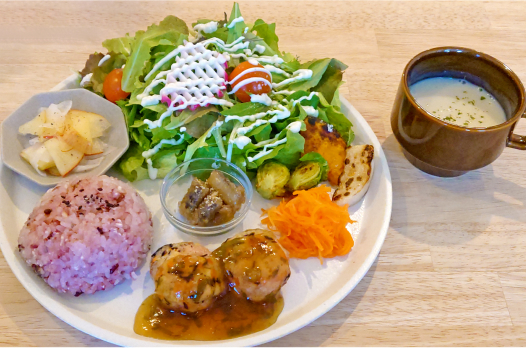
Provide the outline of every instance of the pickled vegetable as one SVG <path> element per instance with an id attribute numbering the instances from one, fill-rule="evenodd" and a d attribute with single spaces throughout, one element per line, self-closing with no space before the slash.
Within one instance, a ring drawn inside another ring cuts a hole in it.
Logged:
<path id="1" fill-rule="evenodd" d="M 245 191 L 242 185 L 236 185 L 226 178 L 221 172 L 214 170 L 206 182 L 195 178 L 193 180 L 188 191 L 179 204 L 179 210 L 181 214 L 190 224 L 198 226 L 216 226 L 232 220 L 237 212 L 245 201 Z"/>

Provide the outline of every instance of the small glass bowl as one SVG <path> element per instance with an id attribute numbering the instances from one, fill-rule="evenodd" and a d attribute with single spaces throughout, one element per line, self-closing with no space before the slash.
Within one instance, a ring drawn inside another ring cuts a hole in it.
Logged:
<path id="1" fill-rule="evenodd" d="M 224 160 L 215 158 L 197 158 L 183 163 L 171 170 L 166 176 L 163 181 L 160 192 L 161 202 L 165 216 L 172 225 L 184 232 L 199 235 L 215 235 L 223 233 L 233 228 L 241 222 L 248 213 L 251 203 L 253 192 L 252 184 L 246 174 L 237 166 Z M 224 224 L 204 227 L 191 225 L 179 212 L 179 203 L 187 193 L 194 176 L 205 181 L 213 170 L 218 170 L 221 172 L 236 185 L 242 185 L 245 190 L 245 202 L 237 212 L 232 220 Z"/>

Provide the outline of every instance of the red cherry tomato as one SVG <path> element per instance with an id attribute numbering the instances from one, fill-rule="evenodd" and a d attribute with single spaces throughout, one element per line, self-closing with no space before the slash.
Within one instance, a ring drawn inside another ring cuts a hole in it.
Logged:
<path id="1" fill-rule="evenodd" d="M 103 86 L 103 93 L 106 99 L 114 103 L 119 100 L 125 99 L 131 94 L 122 90 L 121 84 L 123 72 L 123 69 L 114 69 L 107 75 L 104 81 Z"/>
<path id="2" fill-rule="evenodd" d="M 235 80 L 235 82 L 231 85 L 233 89 L 239 84 L 243 85 L 235 92 L 236 97 L 242 102 L 250 102 L 250 94 L 262 94 L 269 93 L 271 90 L 270 81 L 271 83 L 271 77 L 269 73 L 258 71 L 249 72 L 242 75 L 241 74 L 246 70 L 253 68 L 263 68 L 263 66 L 259 64 L 256 67 L 247 61 L 240 64 L 236 67 L 230 75 L 229 78 L 230 82 Z M 263 81 L 255 81 L 245 84 L 242 82 L 250 78 L 258 78 L 268 80 L 268 84 Z M 241 75 L 237 80 L 234 79 L 239 75 Z"/>

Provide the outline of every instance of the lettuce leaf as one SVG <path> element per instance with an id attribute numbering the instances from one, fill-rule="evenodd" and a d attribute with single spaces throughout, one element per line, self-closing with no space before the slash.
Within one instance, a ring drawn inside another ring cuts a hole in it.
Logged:
<path id="1" fill-rule="evenodd" d="M 313 71 L 311 79 L 290 84 L 285 89 L 296 91 L 300 91 L 316 90 L 316 87 L 321 84 L 320 88 L 320 92 L 325 95 L 326 93 L 329 98 L 332 101 L 336 87 L 341 80 L 341 71 L 345 69 L 346 65 L 335 59 L 326 58 L 305 63 L 300 66 L 301 69 L 309 69 Z M 328 73 L 326 75 L 327 69 Z M 338 76 L 340 77 L 338 81 Z"/>
<path id="2" fill-rule="evenodd" d="M 326 99 L 322 96 L 320 96 L 320 106 L 319 110 L 320 114 L 319 118 L 332 125 L 339 133 L 346 142 L 349 147 L 354 139 L 354 133 L 352 129 L 352 124 L 350 120 L 340 111 L 339 107 L 329 104 Z"/>
<path id="3" fill-rule="evenodd" d="M 172 116 L 169 124 L 165 128 L 169 130 L 177 128 L 189 123 L 198 118 L 207 114 L 211 112 L 218 112 L 218 109 L 214 106 L 210 106 L 206 107 L 200 107 L 193 111 L 188 108 L 183 110 L 178 116 Z"/>
<path id="4" fill-rule="evenodd" d="M 131 49 L 134 38 L 129 36 L 128 32 L 124 37 L 105 40 L 102 44 L 103 47 L 107 49 L 108 52 L 113 52 L 122 54 L 128 57 L 131 53 Z"/>
<path id="5" fill-rule="evenodd" d="M 152 158 L 152 166 L 158 169 L 157 176 L 158 178 L 162 178 L 168 174 L 179 162 L 177 156 L 181 150 L 176 150 L 169 148 L 171 149 L 163 149 L 156 153 Z"/>
<path id="6" fill-rule="evenodd" d="M 186 129 L 186 133 L 195 138 L 198 138 L 204 134 L 218 119 L 219 113 L 213 112 L 209 112 L 204 114 L 200 117 L 193 120 L 185 125 Z"/>
<path id="7" fill-rule="evenodd" d="M 268 106 L 258 103 L 246 102 L 248 103 L 239 103 L 235 105 L 229 109 L 222 111 L 221 114 L 225 116 L 234 115 L 242 116 L 251 115 L 258 113 L 267 111 L 269 108 Z"/>
<path id="8" fill-rule="evenodd" d="M 174 45 L 180 40 L 181 36 L 187 37 L 189 32 L 185 22 L 177 17 L 172 16 L 168 16 L 158 25 L 149 26 L 146 31 L 140 31 L 136 32 L 134 40 L 131 46 L 131 54 L 126 62 L 125 68 L 123 72 L 122 85 L 123 90 L 129 92 L 133 92 L 138 81 L 141 86 L 139 79 L 144 73 L 145 65 L 151 58 L 151 49 L 156 46 L 161 44 L 165 45 L 171 43 Z"/>
<path id="9" fill-rule="evenodd" d="M 255 128 L 251 131 L 246 134 L 245 136 L 250 137 L 254 137 L 254 139 L 258 142 L 264 141 L 265 140 L 270 139 L 271 134 L 272 130 L 272 126 L 269 124 L 265 124 Z"/>
<path id="10" fill-rule="evenodd" d="M 271 53 L 264 52 L 270 55 L 276 54 L 281 55 L 278 47 L 278 43 L 279 39 L 275 32 L 275 23 L 269 24 L 265 23 L 262 19 L 257 19 L 254 25 L 251 29 L 256 31 L 258 37 L 262 38 L 266 45 L 274 51 Z"/>
<path id="11" fill-rule="evenodd" d="M 85 64 L 85 67 L 80 72 L 81 76 L 83 77 L 93 72 L 93 70 L 97 67 L 99 62 L 104 56 L 104 54 L 95 52 L 97 53 L 95 53 L 90 55 L 87 60 Z"/>
<path id="12" fill-rule="evenodd" d="M 232 22 L 233 20 L 237 18 L 242 17 L 239 7 L 239 4 L 235 2 L 232 9 L 227 26 L 228 30 L 228 35 L 226 43 L 231 43 L 233 42 L 243 35 L 246 25 L 244 21 L 237 22 L 232 28 L 228 28 L 228 27 Z"/>
<path id="13" fill-rule="evenodd" d="M 138 144 L 131 144 L 129 149 L 119 161 L 118 166 L 122 172 L 125 177 L 130 181 L 142 180 L 148 178 L 148 173 L 147 169 L 142 167 L 145 160 L 142 156 L 143 151 Z"/>
<path id="14" fill-rule="evenodd" d="M 227 42 L 228 38 L 229 29 L 223 25 L 228 23 L 228 20 L 226 18 L 226 12 L 225 14 L 225 19 L 220 21 L 218 21 L 218 29 L 215 31 L 211 33 L 201 33 L 202 36 L 207 39 L 215 37 L 220 39 L 225 42 Z M 196 26 L 198 24 L 205 24 L 211 21 L 213 21 L 209 19 L 201 19 L 196 22 L 192 24 L 192 28 Z"/>
<path id="15" fill-rule="evenodd" d="M 290 169 L 293 169 L 298 163 L 304 148 L 305 139 L 300 134 L 291 132 L 290 130 L 285 130 L 287 139 L 286 143 L 277 146 L 272 148 L 273 150 L 268 154 L 248 164 L 248 169 L 255 169 L 262 165 L 266 160 L 273 159 L 285 165 Z M 254 155 L 262 149 L 258 147 L 258 151 L 253 150 L 249 151 Z"/>
<path id="16" fill-rule="evenodd" d="M 209 146 L 208 145 L 207 141 L 210 131 L 211 133 L 216 124 L 216 122 L 214 122 L 214 123 L 203 135 L 190 145 L 187 147 L 184 159 L 184 163 L 188 161 L 194 157 L 194 154 L 198 149 Z M 205 150 L 200 150 L 203 151 Z"/>
<path id="17" fill-rule="evenodd" d="M 127 101 L 125 100 L 120 100 L 115 103 L 122 109 L 128 129 L 130 132 L 130 129 L 134 123 L 138 107 L 138 105 L 128 105 Z"/>
<path id="18" fill-rule="evenodd" d="M 301 69 L 309 69 L 313 71 L 312 77 L 310 79 L 293 83 L 287 86 L 286 89 L 296 91 L 303 90 L 305 91 L 318 85 L 329 65 L 332 59 L 326 58 L 305 63 L 300 66 Z"/>
<path id="19" fill-rule="evenodd" d="M 326 100 L 331 104 L 334 99 L 334 97 L 339 88 L 342 82 L 343 71 L 348 67 L 336 59 L 331 59 L 331 60 L 318 84 L 312 90 L 317 92 L 322 93 Z M 337 103 L 339 103 L 339 94 L 337 97 Z"/>

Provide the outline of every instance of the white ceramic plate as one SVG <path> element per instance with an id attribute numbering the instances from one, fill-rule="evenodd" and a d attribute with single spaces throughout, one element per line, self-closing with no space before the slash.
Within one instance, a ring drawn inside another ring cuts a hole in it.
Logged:
<path id="1" fill-rule="evenodd" d="M 142 301 L 154 291 L 154 285 L 149 275 L 147 261 L 138 271 L 138 280 L 127 281 L 106 292 L 99 292 L 93 295 L 76 297 L 57 294 L 25 264 L 17 251 L 17 240 L 20 229 L 45 190 L 4 166 L 0 165 L 0 247 L 5 258 L 17 278 L 32 296 L 44 307 L 63 321 L 84 332 L 105 341 L 124 346 L 169 346 L 180 345 L 249 346 L 262 344 L 284 336 L 307 325 L 328 311 L 349 294 L 370 268 L 379 252 L 387 233 L 392 207 L 392 190 L 390 174 L 384 153 L 377 138 L 363 117 L 348 101 L 342 98 L 342 110 L 353 123 L 357 144 L 366 143 L 373 144 L 375 148 L 375 169 L 369 190 L 362 201 L 350 208 L 351 219 L 358 221 L 353 226 L 352 234 L 355 239 L 355 246 L 347 256 L 327 260 L 322 266 L 316 257 L 305 260 L 290 259 L 292 273 L 291 278 L 282 290 L 285 306 L 276 323 L 267 329 L 247 336 L 221 341 L 164 341 L 147 338 L 134 333 L 133 326 L 135 314 Z M 242 230 L 259 226 L 259 210 L 274 205 L 277 201 L 268 202 L 254 193 L 253 205 L 242 225 L 223 235 L 211 237 L 190 236 L 174 229 L 163 216 L 158 194 L 161 180 L 140 182 L 132 184 L 142 195 L 152 212 L 155 230 L 152 252 L 167 242 L 198 241 L 212 250 L 228 237 Z M 72 77 L 63 82 L 57 89 L 72 88 L 78 79 Z"/>

